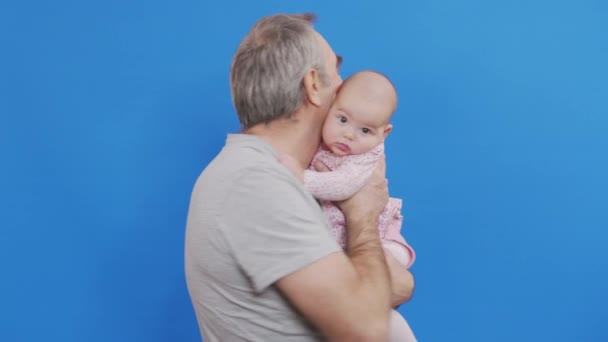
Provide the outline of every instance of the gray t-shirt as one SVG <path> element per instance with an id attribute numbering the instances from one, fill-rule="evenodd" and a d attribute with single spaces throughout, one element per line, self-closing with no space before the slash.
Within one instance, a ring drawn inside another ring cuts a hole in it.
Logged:
<path id="1" fill-rule="evenodd" d="M 315 200 L 292 174 L 277 161 L 277 153 L 270 144 L 255 136 L 242 134 L 228 135 L 226 146 L 201 174 L 194 187 L 188 217 L 185 246 L 185 268 L 188 287 L 204 342 L 270 341 L 315 341 L 322 340 L 318 333 L 289 303 L 273 285 L 279 279 L 331 253 L 342 251 L 331 235 L 325 216 Z"/>

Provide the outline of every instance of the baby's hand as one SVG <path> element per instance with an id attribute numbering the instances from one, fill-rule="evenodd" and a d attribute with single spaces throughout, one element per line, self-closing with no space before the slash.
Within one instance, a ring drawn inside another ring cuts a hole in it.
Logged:
<path id="1" fill-rule="evenodd" d="M 303 182 L 303 176 L 304 170 L 303 168 L 296 159 L 289 155 L 284 153 L 282 153 L 279 157 L 279 162 L 284 166 L 302 182 Z"/>

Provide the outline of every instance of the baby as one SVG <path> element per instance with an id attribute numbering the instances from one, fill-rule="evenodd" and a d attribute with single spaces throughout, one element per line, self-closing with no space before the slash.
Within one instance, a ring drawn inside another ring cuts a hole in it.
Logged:
<path id="1" fill-rule="evenodd" d="M 371 175 L 378 160 L 384 153 L 384 140 L 391 131 L 393 126 L 388 122 L 396 109 L 397 95 L 392 83 L 384 76 L 372 71 L 364 71 L 355 74 L 344 81 L 328 114 L 322 130 L 323 143 L 315 155 L 311 165 L 321 163 L 331 170 L 327 172 L 318 172 L 311 166 L 308 170 L 304 170 L 286 156 L 282 157 L 282 162 L 298 177 L 302 180 L 305 188 L 320 201 L 321 206 L 328 218 L 333 234 L 342 247 L 346 247 L 345 219 L 343 214 L 333 202 L 345 200 L 361 189 Z M 400 212 L 402 204 L 400 199 L 390 198 L 378 221 L 378 231 L 383 247 L 389 252 L 407 269 L 411 266 L 415 258 L 414 250 L 406 243 L 400 232 L 403 219 Z M 390 341 L 410 342 L 416 340 L 406 321 L 393 309 L 390 325 Z"/>

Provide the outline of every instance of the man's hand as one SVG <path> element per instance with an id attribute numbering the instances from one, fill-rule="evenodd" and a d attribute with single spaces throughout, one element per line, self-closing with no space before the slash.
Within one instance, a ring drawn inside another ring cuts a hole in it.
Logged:
<path id="1" fill-rule="evenodd" d="M 361 190 L 350 198 L 342 202 L 336 203 L 343 212 L 346 219 L 349 237 L 349 240 L 354 241 L 363 233 L 355 228 L 363 226 L 357 223 L 367 221 L 374 227 L 373 233 L 377 235 L 377 220 L 380 214 L 387 204 L 389 197 L 386 176 L 385 178 L 386 166 L 384 155 L 378 161 L 377 166 L 368 181 Z M 368 227 L 370 225 L 362 225 Z"/>
<path id="2" fill-rule="evenodd" d="M 363 188 L 349 199 L 335 203 L 343 212 L 346 218 L 351 221 L 358 221 L 368 217 L 372 217 L 377 218 L 380 214 L 388 202 L 388 182 L 385 176 L 386 170 L 386 166 L 385 157 L 383 156 L 378 160 L 376 168 Z M 320 162 L 316 162 L 313 166 L 317 171 L 322 172 L 330 171 L 330 169 Z"/>

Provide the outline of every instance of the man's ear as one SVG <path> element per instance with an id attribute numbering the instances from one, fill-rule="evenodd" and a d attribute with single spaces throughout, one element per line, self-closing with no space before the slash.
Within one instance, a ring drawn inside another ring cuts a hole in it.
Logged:
<path id="1" fill-rule="evenodd" d="M 321 106 L 321 89 L 320 77 L 319 73 L 316 69 L 312 68 L 305 73 L 303 80 L 305 95 L 308 101 L 317 107 Z"/>
<path id="2" fill-rule="evenodd" d="M 392 130 L 393 126 L 390 124 L 388 124 L 384 130 L 383 135 L 385 139 Z"/>

